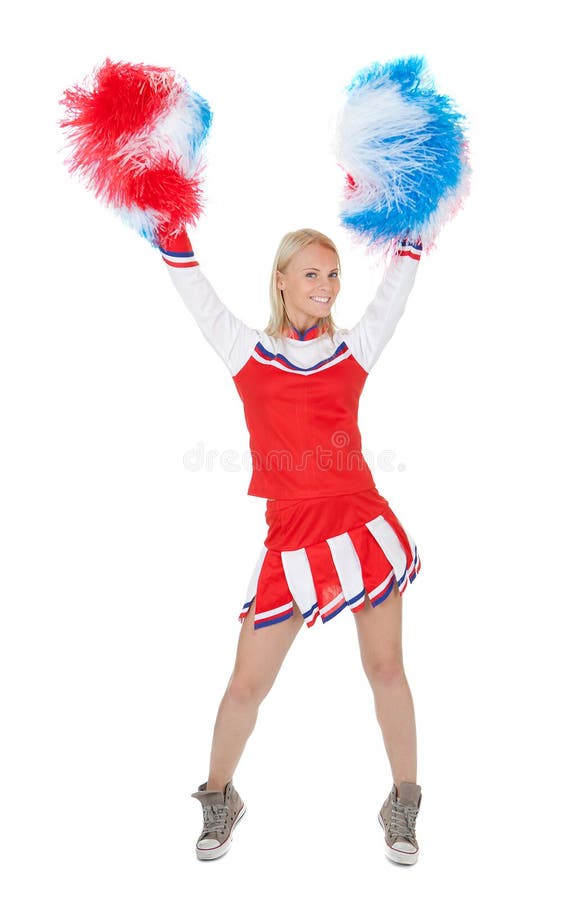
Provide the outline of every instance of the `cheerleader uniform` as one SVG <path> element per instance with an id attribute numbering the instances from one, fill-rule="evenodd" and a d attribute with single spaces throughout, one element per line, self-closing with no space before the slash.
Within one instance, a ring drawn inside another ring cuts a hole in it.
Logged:
<path id="1" fill-rule="evenodd" d="M 359 399 L 367 376 L 391 336 L 403 312 L 416 275 L 422 246 L 404 242 L 386 269 L 375 296 L 355 328 L 335 331 L 332 337 L 317 324 L 304 332 L 293 329 L 278 338 L 246 326 L 223 305 L 196 262 L 187 234 L 166 241 L 160 250 L 177 290 L 205 336 L 227 365 L 242 401 L 250 439 L 252 474 L 248 494 L 266 498 L 267 536 L 251 577 L 238 620 L 242 623 L 254 602 L 254 629 L 276 624 L 292 616 L 296 602 L 309 628 L 320 618 L 325 623 L 347 607 L 356 613 L 368 601 L 374 606 L 384 601 L 396 584 L 402 594 L 421 568 L 416 544 L 378 491 L 362 451 L 357 419 Z"/>

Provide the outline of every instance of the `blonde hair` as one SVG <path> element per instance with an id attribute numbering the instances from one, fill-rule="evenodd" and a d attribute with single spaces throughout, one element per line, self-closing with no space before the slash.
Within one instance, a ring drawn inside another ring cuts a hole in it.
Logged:
<path id="1" fill-rule="evenodd" d="M 290 327 L 282 291 L 277 288 L 277 271 L 284 271 L 295 253 L 313 243 L 318 243 L 334 251 L 337 258 L 339 274 L 341 270 L 339 255 L 336 247 L 332 240 L 322 233 L 314 229 L 304 228 L 285 234 L 278 247 L 273 264 L 270 285 L 270 319 L 265 333 L 275 336 L 279 336 Z M 330 312 L 329 315 L 321 320 L 321 331 L 327 331 L 331 337 L 336 327 Z"/>

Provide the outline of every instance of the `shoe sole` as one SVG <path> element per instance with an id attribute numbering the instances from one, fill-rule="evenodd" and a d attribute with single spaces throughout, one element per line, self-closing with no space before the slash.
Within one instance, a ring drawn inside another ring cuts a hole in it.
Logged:
<path id="1" fill-rule="evenodd" d="M 246 812 L 246 807 L 244 803 L 236 818 L 229 835 L 225 841 L 220 846 L 212 848 L 199 848 L 196 844 L 196 852 L 198 860 L 209 860 L 216 859 L 227 853 L 230 848 L 232 841 L 232 835 L 235 828 Z"/>
<path id="2" fill-rule="evenodd" d="M 394 862 L 405 865 L 412 865 L 417 862 L 419 854 L 418 850 L 412 854 L 408 854 L 402 851 L 395 850 L 388 846 L 387 842 L 385 842 L 385 852 L 387 857 Z M 385 824 L 380 814 L 378 814 L 378 820 L 385 832 Z"/>

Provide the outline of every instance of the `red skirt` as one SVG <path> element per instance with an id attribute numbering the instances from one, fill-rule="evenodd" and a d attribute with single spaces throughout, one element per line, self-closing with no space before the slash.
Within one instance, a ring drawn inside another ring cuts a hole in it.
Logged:
<path id="1" fill-rule="evenodd" d="M 397 584 L 401 594 L 415 578 L 421 565 L 416 546 L 410 534 L 404 529 L 384 498 L 375 488 L 350 494 L 300 500 L 268 500 L 266 510 L 268 532 L 262 551 L 252 574 L 239 620 L 242 624 L 254 601 L 254 629 L 275 624 L 293 616 L 295 602 L 309 628 L 320 618 L 324 624 L 348 606 L 355 614 L 369 600 L 373 606 L 383 602 Z"/>

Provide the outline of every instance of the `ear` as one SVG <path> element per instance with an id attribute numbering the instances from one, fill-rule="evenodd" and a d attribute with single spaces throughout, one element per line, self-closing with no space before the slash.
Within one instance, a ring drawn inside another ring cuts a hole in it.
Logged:
<path id="1" fill-rule="evenodd" d="M 277 270 L 276 275 L 276 281 L 277 287 L 280 291 L 281 290 L 285 287 L 285 283 L 282 274 L 279 270 Z"/>

